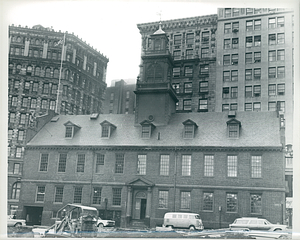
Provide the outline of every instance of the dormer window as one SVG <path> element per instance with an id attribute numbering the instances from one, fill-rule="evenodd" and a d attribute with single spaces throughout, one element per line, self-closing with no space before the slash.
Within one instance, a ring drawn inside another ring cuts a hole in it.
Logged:
<path id="1" fill-rule="evenodd" d="M 116 126 L 109 122 L 105 120 L 106 121 L 104 121 L 101 123 L 100 124 L 102 127 L 101 138 L 110 138 L 110 137 L 112 133 L 116 128 Z"/>
<path id="2" fill-rule="evenodd" d="M 238 139 L 240 135 L 240 132 L 241 122 L 235 119 L 230 119 L 232 120 L 227 121 L 228 137 L 228 138 L 233 139 Z"/>
<path id="3" fill-rule="evenodd" d="M 184 122 L 183 123 L 184 127 L 183 138 L 186 139 L 193 139 L 195 135 L 195 131 L 198 126 L 197 125 L 195 122 L 189 119 Z"/>
<path id="4" fill-rule="evenodd" d="M 75 135 L 77 131 L 81 128 L 80 126 L 75 124 L 70 121 L 69 121 L 64 124 L 65 126 L 65 138 L 72 139 Z"/>
<path id="5" fill-rule="evenodd" d="M 142 127 L 142 131 L 141 136 L 143 139 L 149 139 L 151 136 L 151 134 L 153 130 L 155 127 L 155 125 L 149 121 L 147 120 L 144 121 L 140 123 Z"/>

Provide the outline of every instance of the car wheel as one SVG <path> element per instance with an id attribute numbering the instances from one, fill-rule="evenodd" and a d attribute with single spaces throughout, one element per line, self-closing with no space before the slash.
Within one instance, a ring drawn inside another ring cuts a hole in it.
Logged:
<path id="1" fill-rule="evenodd" d="M 21 223 L 17 223 L 13 226 L 16 227 L 21 227 L 23 225 Z"/>
<path id="2" fill-rule="evenodd" d="M 189 227 L 189 230 L 194 231 L 195 229 L 195 227 L 193 225 Z"/>
<path id="3" fill-rule="evenodd" d="M 101 222 L 98 226 L 99 229 L 102 229 L 104 226 Z"/>

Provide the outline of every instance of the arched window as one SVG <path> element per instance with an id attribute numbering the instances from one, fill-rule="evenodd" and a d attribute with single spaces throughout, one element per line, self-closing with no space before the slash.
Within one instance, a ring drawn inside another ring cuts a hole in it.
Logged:
<path id="1" fill-rule="evenodd" d="M 32 72 L 32 66 L 27 66 L 27 68 L 26 75 L 31 76 Z"/>
<path id="2" fill-rule="evenodd" d="M 16 73 L 19 74 L 21 70 L 22 66 L 19 64 L 18 63 Z"/>
<path id="3" fill-rule="evenodd" d="M 59 78 L 59 70 L 58 69 L 54 69 L 53 76 L 53 78 Z"/>
<path id="4" fill-rule="evenodd" d="M 21 182 L 15 182 L 12 187 L 12 192 L 11 199 L 19 199 L 20 194 Z"/>
<path id="5" fill-rule="evenodd" d="M 17 37 L 17 42 L 21 42 L 22 41 L 21 37 Z"/>
<path id="6" fill-rule="evenodd" d="M 46 68 L 45 75 L 45 76 L 50 78 L 51 76 L 51 69 L 50 68 Z"/>
<path id="7" fill-rule="evenodd" d="M 40 76 L 40 67 L 35 67 L 35 76 Z"/>

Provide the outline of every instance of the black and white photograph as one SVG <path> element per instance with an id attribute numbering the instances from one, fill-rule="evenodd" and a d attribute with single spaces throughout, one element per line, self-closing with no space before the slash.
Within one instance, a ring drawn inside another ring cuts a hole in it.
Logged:
<path id="1" fill-rule="evenodd" d="M 3 135 L 1 143 L 1 170 L 2 216 L 0 238 L 158 238 L 261 239 L 300 239 L 299 221 L 300 211 L 297 184 L 299 172 L 299 112 L 299 63 L 299 3 L 295 1 L 228 2 L 214 1 L 104 1 L 100 0 L 22 1 L 2 0 L 0 4 L 1 26 L 1 128 Z"/>

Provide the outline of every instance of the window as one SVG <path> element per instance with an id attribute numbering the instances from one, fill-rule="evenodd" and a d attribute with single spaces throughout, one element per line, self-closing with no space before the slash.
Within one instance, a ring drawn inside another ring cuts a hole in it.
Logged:
<path id="1" fill-rule="evenodd" d="M 173 68 L 173 77 L 179 77 L 180 75 L 180 67 L 177 67 Z"/>
<path id="2" fill-rule="evenodd" d="M 142 175 L 146 175 L 146 161 L 147 155 L 138 155 L 137 168 L 137 174 Z"/>
<path id="3" fill-rule="evenodd" d="M 278 50 L 277 53 L 277 61 L 284 61 L 285 59 L 285 50 Z"/>
<path id="4" fill-rule="evenodd" d="M 32 97 L 31 102 L 30 108 L 35 109 L 37 106 L 37 99 L 33 98 Z"/>
<path id="5" fill-rule="evenodd" d="M 50 78 L 51 76 L 51 69 L 50 68 L 46 68 L 45 73 L 45 77 L 46 77 Z"/>
<path id="6" fill-rule="evenodd" d="M 58 172 L 65 172 L 66 168 L 66 166 L 67 154 L 65 153 L 60 153 L 59 156 L 58 168 Z"/>
<path id="7" fill-rule="evenodd" d="M 285 112 L 285 101 L 278 101 L 277 103 L 277 107 L 279 111 Z"/>
<path id="8" fill-rule="evenodd" d="M 151 132 L 151 125 L 142 125 L 142 138 L 147 138 L 145 139 L 150 138 Z"/>
<path id="9" fill-rule="evenodd" d="M 252 103 L 245 103 L 245 111 L 252 111 Z"/>
<path id="10" fill-rule="evenodd" d="M 237 200 L 237 194 L 233 193 L 227 193 L 226 198 L 226 211 L 229 212 L 237 212 L 237 205 L 238 207 Z"/>
<path id="11" fill-rule="evenodd" d="M 277 20 L 277 27 L 284 27 L 285 21 L 284 22 L 284 17 L 278 17 Z"/>
<path id="12" fill-rule="evenodd" d="M 47 109 L 48 107 L 48 100 L 46 99 L 42 99 L 41 109 L 42 108 L 43 109 Z"/>
<path id="13" fill-rule="evenodd" d="M 261 178 L 262 176 L 262 161 L 261 156 L 251 156 L 251 177 L 254 178 Z"/>
<path id="14" fill-rule="evenodd" d="M 254 79 L 256 80 L 260 80 L 261 78 L 261 68 L 255 68 L 254 71 Z"/>
<path id="15" fill-rule="evenodd" d="M 82 195 L 82 187 L 75 187 L 74 190 L 74 196 L 73 203 L 81 203 Z"/>
<path id="16" fill-rule="evenodd" d="M 209 42 L 209 32 L 207 31 L 203 32 L 202 33 L 202 43 L 204 44 Z"/>
<path id="17" fill-rule="evenodd" d="M 24 97 L 22 100 L 22 107 L 28 107 L 29 105 L 30 99 L 29 101 L 28 97 Z"/>
<path id="18" fill-rule="evenodd" d="M 104 138 L 110 137 L 109 136 L 109 130 L 110 126 L 106 125 L 102 125 L 102 133 L 101 137 Z"/>
<path id="19" fill-rule="evenodd" d="M 224 33 L 231 33 L 231 23 L 225 23 L 224 26 Z"/>
<path id="20" fill-rule="evenodd" d="M 11 102 L 11 106 L 15 107 L 16 106 L 18 105 L 18 97 L 17 96 L 13 96 Z"/>
<path id="21" fill-rule="evenodd" d="M 229 87 L 223 87 L 223 98 L 229 98 Z"/>
<path id="22" fill-rule="evenodd" d="M 56 101 L 54 100 L 50 100 L 50 105 L 49 109 L 51 110 L 55 110 L 56 105 Z"/>
<path id="23" fill-rule="evenodd" d="M 255 85 L 253 88 L 253 93 L 254 97 L 259 97 L 261 94 L 261 85 Z"/>
<path id="24" fill-rule="evenodd" d="M 232 25 L 232 31 L 235 33 L 239 31 L 239 22 L 233 22 Z"/>
<path id="25" fill-rule="evenodd" d="M 174 45 L 181 45 L 181 35 L 174 35 Z"/>
<path id="26" fill-rule="evenodd" d="M 182 155 L 182 176 L 190 176 L 191 174 L 191 155 Z"/>
<path id="27" fill-rule="evenodd" d="M 62 186 L 59 186 L 55 187 L 55 195 L 54 202 L 62 203 L 63 201 L 63 188 Z"/>
<path id="28" fill-rule="evenodd" d="M 253 8 L 246 8 L 246 15 L 252 15 L 253 13 Z"/>
<path id="29" fill-rule="evenodd" d="M 74 127 L 72 126 L 66 126 L 65 131 L 65 138 L 72 138 L 73 136 L 73 131 Z"/>
<path id="30" fill-rule="evenodd" d="M 277 44 L 283 44 L 285 42 L 285 38 L 284 33 L 278 33 L 277 36 Z"/>
<path id="31" fill-rule="evenodd" d="M 213 201 L 214 199 L 213 200 L 213 196 L 214 198 L 213 193 L 209 192 L 204 192 L 203 195 L 203 210 L 206 211 L 213 211 Z"/>
<path id="32" fill-rule="evenodd" d="M 202 81 L 200 82 L 199 83 L 199 92 L 202 93 L 207 93 L 208 91 L 208 81 Z"/>
<path id="33" fill-rule="evenodd" d="M 222 112 L 230 110 L 229 109 L 229 104 L 223 104 L 222 107 Z"/>
<path id="34" fill-rule="evenodd" d="M 227 156 L 227 176 L 230 177 L 237 177 L 237 156 L 232 155 L 228 155 L 230 156 Z"/>
<path id="35" fill-rule="evenodd" d="M 181 52 L 179 49 L 178 51 L 174 51 L 174 55 L 173 53 L 174 57 L 174 60 L 180 60 L 181 58 Z"/>
<path id="36" fill-rule="evenodd" d="M 204 176 L 209 177 L 213 177 L 214 175 L 214 156 L 212 155 L 205 155 L 204 158 Z"/>
<path id="37" fill-rule="evenodd" d="M 196 126 L 188 124 L 187 126 L 187 124 L 185 125 L 184 126 L 184 138 L 186 139 L 190 139 L 194 138 L 194 127 Z"/>
<path id="38" fill-rule="evenodd" d="M 176 93 L 179 93 L 180 92 L 180 88 L 179 90 L 180 87 L 180 84 L 178 83 L 173 83 L 172 86 Z"/>
<path id="39" fill-rule="evenodd" d="M 261 30 L 261 19 L 256 19 L 258 20 L 254 20 L 254 30 Z"/>
<path id="40" fill-rule="evenodd" d="M 20 174 L 20 163 L 14 163 L 13 170 L 13 174 Z"/>
<path id="41" fill-rule="evenodd" d="M 25 125 L 26 123 L 27 118 L 25 113 L 23 114 L 24 113 L 20 114 L 20 120 L 19 124 L 21 125 Z"/>
<path id="42" fill-rule="evenodd" d="M 237 98 L 238 94 L 238 87 L 232 87 L 231 90 L 231 98 Z"/>
<path id="43" fill-rule="evenodd" d="M 16 157 L 17 158 L 21 158 L 22 156 L 22 148 L 21 147 L 17 147 L 16 150 L 15 158 Z"/>
<path id="44" fill-rule="evenodd" d="M 269 45 L 275 45 L 276 43 L 276 34 L 269 34 Z"/>
<path id="45" fill-rule="evenodd" d="M 245 72 L 245 80 L 252 80 L 252 69 L 246 69 Z"/>
<path id="46" fill-rule="evenodd" d="M 159 191 L 159 204 L 158 208 L 168 208 L 168 193 L 170 192 L 166 191 Z"/>
<path id="47" fill-rule="evenodd" d="M 251 35 L 250 37 L 246 37 L 246 47 L 252 47 L 253 45 L 253 38 Z"/>
<path id="48" fill-rule="evenodd" d="M 238 70 L 232 70 L 231 73 L 231 81 L 238 81 Z"/>
<path id="49" fill-rule="evenodd" d="M 187 33 L 186 37 L 187 41 L 186 39 L 187 43 L 188 44 L 193 44 L 194 42 L 194 33 Z"/>
<path id="50" fill-rule="evenodd" d="M 105 155 L 103 154 L 97 153 L 96 156 L 96 167 L 95 171 L 96 173 L 100 173 L 103 174 L 104 172 L 104 161 Z"/>
<path id="51" fill-rule="evenodd" d="M 161 155 L 160 158 L 160 175 L 165 175 L 165 176 L 169 175 L 169 155 Z"/>
<path id="52" fill-rule="evenodd" d="M 238 138 L 239 136 L 239 125 L 237 124 L 229 124 L 228 126 L 229 136 L 228 134 L 229 138 Z"/>
<path id="53" fill-rule="evenodd" d="M 203 75 L 209 75 L 209 65 L 200 65 L 200 74 Z"/>
<path id="54" fill-rule="evenodd" d="M 124 169 L 124 154 L 120 153 L 122 154 L 116 154 L 115 170 L 115 173 L 123 173 Z"/>
<path id="55" fill-rule="evenodd" d="M 48 164 L 48 160 L 49 154 L 41 154 L 40 163 L 39 171 L 47 171 Z"/>
<path id="56" fill-rule="evenodd" d="M 191 100 L 189 99 L 185 100 L 183 100 L 183 110 L 191 110 Z"/>
<path id="57" fill-rule="evenodd" d="M 268 21 L 268 28 L 275 28 L 276 26 L 276 19 L 274 18 L 269 18 Z"/>
<path id="58" fill-rule="evenodd" d="M 26 90 L 28 92 L 30 88 L 30 82 L 29 81 L 25 81 L 24 86 L 24 90 Z"/>
<path id="59" fill-rule="evenodd" d="M 190 209 L 191 207 L 191 192 L 187 191 L 182 191 L 181 194 L 181 202 L 180 209 Z"/>
<path id="60" fill-rule="evenodd" d="M 251 208 L 250 212 L 254 214 L 262 214 L 262 195 L 260 194 L 251 194 L 250 197 L 251 204 Z"/>
<path id="61" fill-rule="evenodd" d="M 268 77 L 271 78 L 276 78 L 276 67 L 269 67 L 268 72 Z"/>
<path id="62" fill-rule="evenodd" d="M 268 57 L 268 61 L 271 62 L 276 61 L 276 51 L 274 50 L 270 51 L 269 50 Z"/>
<path id="63" fill-rule="evenodd" d="M 8 129 L 8 140 L 11 140 L 13 135 L 13 129 Z"/>
<path id="64" fill-rule="evenodd" d="M 238 49 L 239 47 L 239 42 L 238 38 L 232 38 L 232 48 L 234 49 Z"/>
<path id="65" fill-rule="evenodd" d="M 112 205 L 116 206 L 120 206 L 121 204 L 121 190 L 123 189 L 119 188 L 115 188 L 111 189 L 113 190 L 113 198 Z"/>
<path id="66" fill-rule="evenodd" d="M 45 186 L 38 186 L 37 189 L 36 198 L 36 202 L 44 202 L 45 192 Z"/>
<path id="67" fill-rule="evenodd" d="M 277 87 L 277 94 L 280 95 L 285 95 L 285 84 L 278 84 Z"/>
<path id="68" fill-rule="evenodd" d="M 208 100 L 206 99 L 199 99 L 199 110 L 205 112 L 209 111 L 208 110 Z"/>
<path id="69" fill-rule="evenodd" d="M 231 8 L 225 8 L 225 18 L 230 17 L 231 17 Z"/>
<path id="70" fill-rule="evenodd" d="M 191 49 L 187 49 L 186 52 L 186 59 L 192 59 L 193 57 L 193 50 Z"/>
<path id="71" fill-rule="evenodd" d="M 271 96 L 275 96 L 276 94 L 276 84 L 269 84 L 268 89 L 268 95 Z"/>
<path id="72" fill-rule="evenodd" d="M 209 57 L 209 48 L 202 48 L 201 51 L 201 58 L 205 58 Z"/>
<path id="73" fill-rule="evenodd" d="M 223 58 L 223 65 L 230 65 L 230 55 L 224 55 Z"/>
<path id="74" fill-rule="evenodd" d="M 261 62 L 261 52 L 254 52 L 254 63 L 257 63 Z"/>
<path id="75" fill-rule="evenodd" d="M 10 113 L 9 116 L 9 123 L 14 123 L 15 122 L 16 114 L 17 113 Z"/>
<path id="76" fill-rule="evenodd" d="M 231 59 L 231 64 L 234 65 L 238 65 L 238 54 L 232 54 Z"/>
<path id="77" fill-rule="evenodd" d="M 76 172 L 84 172 L 85 162 L 85 154 L 78 154 L 77 159 L 77 165 Z"/>
<path id="78" fill-rule="evenodd" d="M 277 78 L 284 78 L 285 76 L 285 67 L 284 66 L 282 67 L 278 67 L 277 70 Z"/>
<path id="79" fill-rule="evenodd" d="M 52 85 L 51 94 L 57 94 L 58 86 L 59 85 L 54 84 Z"/>
<path id="80" fill-rule="evenodd" d="M 188 83 L 184 83 L 184 93 L 192 93 L 192 83 L 190 82 Z"/>
<path id="81" fill-rule="evenodd" d="M 245 97 L 247 98 L 251 98 L 252 96 L 252 86 L 246 86 L 245 89 Z"/>
<path id="82" fill-rule="evenodd" d="M 248 53 L 246 53 L 245 58 L 245 63 L 247 64 L 248 63 L 252 63 L 252 52 Z"/>
<path id="83" fill-rule="evenodd" d="M 231 41 L 230 40 L 232 39 L 224 39 L 224 49 L 230 49 L 231 47 Z"/>
<path id="84" fill-rule="evenodd" d="M 239 16 L 239 9 L 237 8 L 233 8 L 233 16 Z"/>
<path id="85" fill-rule="evenodd" d="M 253 21 L 251 20 L 247 21 L 246 22 L 246 31 L 252 31 L 253 29 Z"/>
<path id="86" fill-rule="evenodd" d="M 101 193 L 102 189 L 99 187 L 94 187 L 93 190 L 93 202 L 91 203 L 96 204 L 101 204 Z"/>
<path id="87" fill-rule="evenodd" d="M 38 85 L 40 85 L 36 82 L 34 82 L 32 87 L 32 91 L 35 92 L 39 91 L 38 90 Z"/>
<path id="88" fill-rule="evenodd" d="M 261 103 L 260 102 L 257 102 L 253 103 L 253 111 L 261 111 Z"/>
<path id="89" fill-rule="evenodd" d="M 230 71 L 223 71 L 223 81 L 230 81 Z"/>
<path id="90" fill-rule="evenodd" d="M 268 111 L 276 111 L 277 107 L 276 109 L 276 102 L 268 102 Z"/>
<path id="91" fill-rule="evenodd" d="M 20 196 L 21 182 L 15 182 L 12 187 L 12 192 L 11 199 L 19 199 Z"/>

